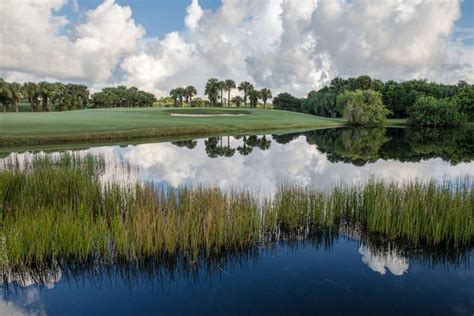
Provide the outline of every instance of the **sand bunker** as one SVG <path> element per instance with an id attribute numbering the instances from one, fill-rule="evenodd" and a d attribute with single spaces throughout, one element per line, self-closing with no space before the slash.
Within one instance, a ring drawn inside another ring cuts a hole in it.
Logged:
<path id="1" fill-rule="evenodd" d="M 243 116 L 248 114 L 187 114 L 175 113 L 171 113 L 171 116 L 184 117 L 226 117 Z"/>

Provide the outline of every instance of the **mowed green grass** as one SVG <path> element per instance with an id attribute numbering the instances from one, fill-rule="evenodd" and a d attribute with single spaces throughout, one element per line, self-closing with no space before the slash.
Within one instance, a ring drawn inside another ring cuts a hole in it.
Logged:
<path id="1" fill-rule="evenodd" d="M 216 108 L 181 109 L 161 108 L 116 108 L 112 109 L 90 109 L 64 112 L 10 113 L 0 113 L 0 145 L 14 145 L 56 143 L 80 141 L 91 141 L 113 139 L 131 139 L 131 138 L 202 134 L 209 133 L 239 133 L 263 131 L 336 127 L 345 124 L 343 119 L 332 119 L 285 111 L 244 108 L 240 110 L 220 108 L 219 113 L 233 113 L 244 110 L 250 113 L 242 116 L 228 117 L 172 117 L 170 112 L 178 113 L 182 111 L 187 114 L 194 112 L 198 114 L 202 114 L 207 112 L 216 113 Z"/>

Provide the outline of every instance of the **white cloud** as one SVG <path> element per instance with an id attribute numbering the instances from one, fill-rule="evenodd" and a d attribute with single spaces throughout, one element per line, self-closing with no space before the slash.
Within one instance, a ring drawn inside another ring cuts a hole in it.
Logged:
<path id="1" fill-rule="evenodd" d="M 386 270 L 390 271 L 394 276 L 400 276 L 404 274 L 409 268 L 409 260 L 406 258 L 397 254 L 395 251 L 390 250 L 385 253 L 373 253 L 369 246 L 360 246 L 359 252 L 362 256 L 363 263 L 367 265 L 370 269 L 381 274 L 382 275 L 386 274 Z"/>
<path id="2" fill-rule="evenodd" d="M 121 7 L 112 0 L 106 0 L 95 9 L 85 13 L 84 19 L 66 32 L 64 28 L 71 26 L 65 17 L 57 14 L 58 10 L 65 4 L 65 0 L 24 0 L 20 1 L 10 0 L 0 1 L 0 12 L 2 12 L 0 38 L 1 45 L 0 52 L 0 70 L 8 76 L 10 71 L 26 74 L 26 78 L 32 76 L 80 80 L 91 82 L 96 82 L 108 79 L 120 59 L 126 55 L 135 52 L 138 46 L 138 40 L 142 38 L 144 34 L 143 28 L 137 25 L 131 17 L 132 13 L 130 7 Z"/>
<path id="3" fill-rule="evenodd" d="M 427 78 L 434 81 L 455 82 L 460 79 L 474 81 L 474 47 L 454 37 L 455 23 L 460 17 L 460 0 L 362 0 L 358 1 L 336 0 L 224 0 L 216 10 L 204 10 L 196 0 L 192 0 L 186 11 L 184 30 L 172 32 L 159 38 L 143 38 L 144 30 L 133 21 L 130 8 L 118 5 L 112 0 L 106 0 L 97 8 L 86 13 L 83 21 L 74 26 L 56 13 L 66 0 L 22 1 L 7 0 L 0 2 L 0 12 L 10 12 L 1 22 L 0 75 L 13 77 L 10 71 L 15 71 L 15 77 L 30 76 L 85 80 L 92 84 L 105 83 L 134 85 L 161 95 L 166 94 L 172 87 L 194 84 L 202 94 L 206 79 L 210 77 L 231 78 L 239 82 L 245 80 L 251 81 L 258 87 L 265 86 L 277 91 L 287 91 L 302 96 L 326 83 L 335 76 L 354 76 L 366 74 L 383 79 Z M 63 31 L 66 26 L 72 28 L 65 36 Z"/>

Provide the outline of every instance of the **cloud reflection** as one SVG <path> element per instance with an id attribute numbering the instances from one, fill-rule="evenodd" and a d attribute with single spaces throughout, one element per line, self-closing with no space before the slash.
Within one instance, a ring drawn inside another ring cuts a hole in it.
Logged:
<path id="1" fill-rule="evenodd" d="M 367 265 L 370 269 L 381 274 L 382 275 L 386 274 L 386 270 L 390 271 L 394 276 L 400 276 L 407 272 L 409 268 L 409 260 L 406 258 L 399 255 L 394 251 L 390 250 L 384 253 L 373 253 L 371 249 L 367 246 L 362 245 L 359 249 L 359 252 L 362 256 L 363 263 Z"/>

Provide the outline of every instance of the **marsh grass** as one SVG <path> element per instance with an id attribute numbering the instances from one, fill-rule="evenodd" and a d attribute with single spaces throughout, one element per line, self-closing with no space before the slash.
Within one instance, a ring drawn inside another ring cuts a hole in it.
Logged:
<path id="1" fill-rule="evenodd" d="M 102 157 L 66 154 L 55 158 L 38 157 L 28 162 L 6 161 L 0 173 L 0 267 L 6 268 L 39 265 L 49 262 L 141 262 L 154 258 L 168 259 L 180 256 L 192 262 L 229 252 L 250 249 L 281 240 L 303 240 L 324 232 L 339 232 L 347 228 L 389 240 L 401 240 L 413 246 L 447 247 L 472 245 L 474 238 L 474 206 L 473 185 L 469 178 L 457 183 L 424 183 L 417 181 L 401 184 L 388 183 L 372 180 L 360 186 L 338 186 L 329 191 L 321 192 L 312 189 L 288 185 L 282 186 L 273 198 L 262 201 L 248 192 L 224 192 L 218 188 L 200 187 L 171 189 L 144 183 L 126 187 L 109 183 L 105 185 L 98 179 L 105 165 Z"/>

